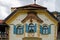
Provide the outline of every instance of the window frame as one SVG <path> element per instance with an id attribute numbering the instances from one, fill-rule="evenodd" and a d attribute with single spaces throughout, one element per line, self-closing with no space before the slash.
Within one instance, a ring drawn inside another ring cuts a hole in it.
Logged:
<path id="1" fill-rule="evenodd" d="M 50 25 L 46 25 L 47 27 L 48 28 L 45 27 L 44 29 L 44 25 L 40 25 L 40 33 L 44 35 L 47 35 L 51 33 L 51 26 Z"/>
<path id="2" fill-rule="evenodd" d="M 24 33 L 24 26 L 22 25 L 23 26 L 19 25 L 14 25 L 15 29 L 14 27 L 15 31 L 14 29 L 14 34 L 21 35 Z M 22 30 L 22 33 L 19 31 Z"/>
<path id="3" fill-rule="evenodd" d="M 29 33 L 35 33 L 36 31 L 36 24 L 32 24 L 35 26 L 33 28 L 34 32 L 29 32 L 30 29 L 29 28 L 29 24 L 26 24 L 26 32 Z M 31 25 L 30 27 L 32 29 Z"/>

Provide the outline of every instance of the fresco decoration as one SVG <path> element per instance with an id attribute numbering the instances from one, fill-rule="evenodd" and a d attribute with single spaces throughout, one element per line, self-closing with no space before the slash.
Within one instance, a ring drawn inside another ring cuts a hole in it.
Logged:
<path id="1" fill-rule="evenodd" d="M 28 20 L 30 19 L 31 21 L 32 19 L 37 21 L 39 23 L 43 23 L 43 19 L 42 21 L 37 15 L 37 12 L 33 11 L 29 11 L 27 14 L 27 16 L 20 22 L 24 23 Z"/>
<path id="2" fill-rule="evenodd" d="M 36 31 L 36 24 L 30 23 L 31 24 L 26 24 L 26 32 L 29 33 L 35 33 Z"/>
<path id="3" fill-rule="evenodd" d="M 46 35 L 50 34 L 51 32 L 51 25 L 43 24 L 45 25 L 40 25 L 40 33 Z"/>
<path id="4" fill-rule="evenodd" d="M 23 34 L 24 32 L 24 26 L 20 24 L 21 25 L 14 25 L 14 34 Z"/>

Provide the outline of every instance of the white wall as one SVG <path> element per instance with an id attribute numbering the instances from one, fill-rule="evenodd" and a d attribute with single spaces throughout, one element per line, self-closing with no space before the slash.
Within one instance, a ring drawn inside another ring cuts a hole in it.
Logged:
<path id="1" fill-rule="evenodd" d="M 52 25 L 51 28 L 51 34 L 47 35 L 44 35 L 40 34 L 40 37 L 44 40 L 54 40 L 54 37 L 55 25 Z M 50 18 L 48 18 L 44 15 L 40 14 L 40 16 L 38 13 L 38 15 L 44 22 L 46 24 L 50 25 L 51 24 L 55 24 L 48 19 Z M 43 23 L 42 22 L 42 24 L 43 24 Z"/>
<path id="2" fill-rule="evenodd" d="M 24 37 L 24 33 L 23 35 L 17 35 L 13 34 L 13 25 L 10 25 L 9 38 L 9 40 L 22 40 L 22 38 Z M 54 30 L 55 32 L 54 28 L 55 30 L 55 25 L 52 25 L 51 28 L 51 34 L 47 35 L 41 35 L 40 33 L 40 38 L 42 38 L 42 40 L 54 40 Z M 39 14 L 38 13 L 38 17 L 44 21 L 42 24 L 46 23 L 46 24 L 50 25 L 51 24 L 55 24 L 49 20 L 50 19 L 45 16 L 46 15 Z M 21 23 L 21 19 L 22 20 L 28 15 L 24 13 L 25 14 L 22 14 L 15 19 L 11 24 L 16 24 L 14 25 L 19 24 Z M 35 33 L 35 37 L 37 37 L 37 33 Z M 26 33 L 26 38 L 28 35 L 27 34 L 29 33 Z M 37 22 L 36 21 L 36 23 L 37 23 Z"/>
<path id="3" fill-rule="evenodd" d="M 21 39 L 25 36 L 23 35 L 17 35 L 13 33 L 13 25 L 10 25 L 9 37 L 9 40 L 23 40 Z M 23 14 L 25 15 L 21 14 L 23 15 L 18 16 L 11 24 L 17 25 L 15 24 L 20 24 L 22 19 L 26 17 L 27 14 Z"/>

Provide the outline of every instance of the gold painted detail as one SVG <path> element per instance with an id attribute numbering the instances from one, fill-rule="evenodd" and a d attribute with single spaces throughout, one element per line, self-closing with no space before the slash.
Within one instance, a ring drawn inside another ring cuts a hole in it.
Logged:
<path id="1" fill-rule="evenodd" d="M 23 40 L 42 40 L 42 38 L 34 37 L 24 37 Z"/>

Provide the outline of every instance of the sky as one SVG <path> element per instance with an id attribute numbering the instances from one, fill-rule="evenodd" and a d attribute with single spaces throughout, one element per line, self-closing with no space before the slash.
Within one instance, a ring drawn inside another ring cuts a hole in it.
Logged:
<path id="1" fill-rule="evenodd" d="M 34 2 L 34 0 L 0 0 L 0 21 L 2 19 L 3 20 L 9 15 L 11 14 L 11 7 L 18 7 L 26 5 L 33 4 Z M 60 12 L 60 0 L 36 0 L 36 4 L 38 4 L 42 6 L 47 7 L 47 10 L 51 11 L 49 12 L 56 11 Z"/>

